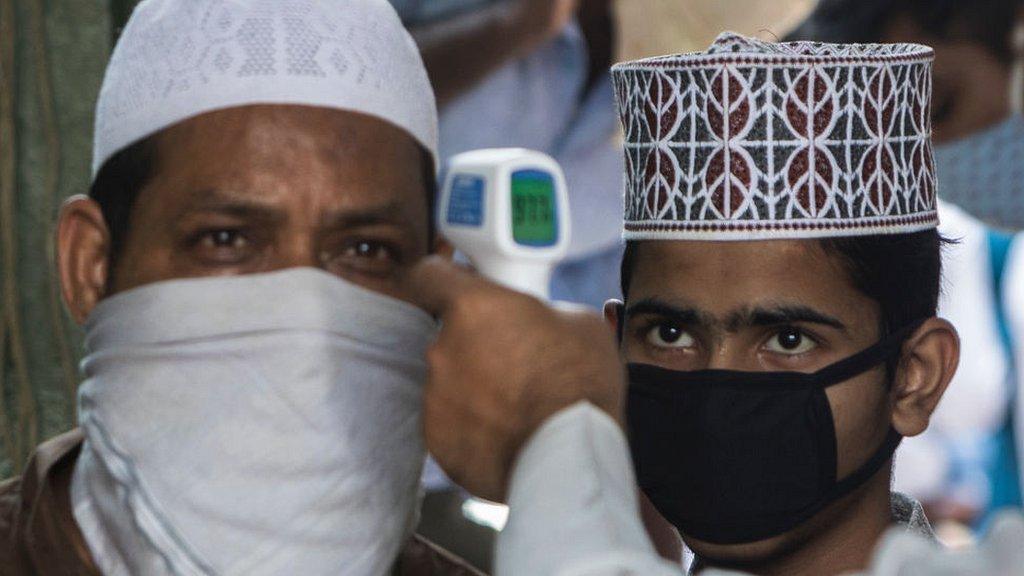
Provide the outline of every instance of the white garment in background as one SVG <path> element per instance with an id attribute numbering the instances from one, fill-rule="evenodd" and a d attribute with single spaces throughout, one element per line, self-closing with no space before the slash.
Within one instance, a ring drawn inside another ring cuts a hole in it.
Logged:
<path id="1" fill-rule="evenodd" d="M 414 306 L 355 286 L 317 269 L 299 268 L 267 274 L 159 282 L 110 297 L 99 304 L 87 321 L 85 380 L 79 395 L 79 419 L 86 438 L 72 478 L 73 513 L 100 570 L 109 576 L 186 574 L 253 575 L 283 574 L 377 576 L 387 573 L 416 524 L 419 480 L 425 453 L 421 429 L 422 385 L 426 376 L 425 352 L 437 329 L 431 317 Z"/>
<path id="2" fill-rule="evenodd" d="M 614 94 L 610 76 L 596 79 L 590 91 L 586 93 L 589 68 L 586 42 L 577 24 L 572 23 L 555 39 L 528 55 L 510 62 L 491 74 L 478 85 L 440 109 L 440 155 L 445 159 L 455 154 L 480 148 L 521 147 L 542 151 L 555 157 L 565 172 L 572 215 L 572 237 L 567 260 L 576 260 L 606 251 L 620 244 L 622 228 L 624 158 L 618 121 L 614 112 Z"/>
<path id="3" fill-rule="evenodd" d="M 924 433 L 904 440 L 896 457 L 894 489 L 925 501 L 941 498 L 950 498 L 984 510 L 990 495 L 984 467 L 986 456 L 982 451 L 986 439 L 995 434 L 1004 423 L 1009 399 L 1010 364 L 1000 333 L 988 230 L 985 225 L 955 205 L 939 201 L 940 234 L 957 242 L 943 249 L 943 276 L 938 315 L 952 322 L 961 337 L 960 365 Z M 958 460 L 958 477 L 955 482 L 950 478 L 954 460 Z"/>
<path id="4" fill-rule="evenodd" d="M 508 524 L 498 538 L 495 576 L 681 576 L 682 568 L 658 557 L 642 526 L 627 442 L 621 429 L 610 417 L 589 403 L 581 402 L 554 415 L 537 431 L 520 452 L 511 479 L 509 496 L 510 512 Z M 1004 576 L 1024 576 L 1024 517 L 1015 514 L 999 521 L 988 539 L 978 549 L 958 552 L 942 550 L 909 533 L 905 528 L 894 528 L 881 543 L 868 574 L 875 576 L 898 576 L 934 574 L 944 576 L 978 576 L 985 574 Z M 724 576 L 724 572 L 712 570 L 701 573 L 707 576 Z"/>
<path id="5" fill-rule="evenodd" d="M 522 147 L 546 152 L 557 160 L 565 173 L 571 210 L 572 236 L 566 259 L 554 272 L 551 288 L 552 298 L 583 304 L 598 310 L 608 298 L 620 298 L 619 271 L 621 252 L 624 158 L 610 74 L 595 79 L 588 92 L 589 56 L 585 39 L 576 23 L 572 23 L 556 38 L 527 55 L 510 62 L 494 72 L 472 89 L 450 102 L 440 110 L 440 153 L 442 158 L 470 150 L 499 147 Z"/>

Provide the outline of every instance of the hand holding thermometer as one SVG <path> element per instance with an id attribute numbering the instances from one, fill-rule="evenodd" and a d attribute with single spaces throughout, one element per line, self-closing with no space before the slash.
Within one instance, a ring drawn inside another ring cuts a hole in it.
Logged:
<path id="1" fill-rule="evenodd" d="M 550 301 L 549 286 L 552 270 L 566 254 L 570 236 L 570 218 L 565 178 L 558 163 L 546 154 L 524 149 L 486 149 L 456 155 L 451 159 L 442 192 L 440 207 L 441 232 L 461 252 L 466 255 L 482 275 L 513 289 Z"/>
<path id="2" fill-rule="evenodd" d="M 441 195 L 439 220 L 441 233 L 461 252 L 467 256 L 481 274 L 507 287 L 550 301 L 550 280 L 553 269 L 566 254 L 570 236 L 570 217 L 565 179 L 560 166 L 546 154 L 524 149 L 486 149 L 459 154 L 451 159 Z M 469 497 L 461 506 L 465 517 L 478 524 L 501 531 L 507 520 L 509 509 L 505 506 Z"/>

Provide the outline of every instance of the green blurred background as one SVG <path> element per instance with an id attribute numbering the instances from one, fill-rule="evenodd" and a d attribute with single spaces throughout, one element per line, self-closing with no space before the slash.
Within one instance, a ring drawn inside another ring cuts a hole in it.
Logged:
<path id="1" fill-rule="evenodd" d="M 93 108 L 113 40 L 136 2 L 132 0 L 0 0 L 0 479 L 18 473 L 37 442 L 69 429 L 74 423 L 74 404 L 81 333 L 66 314 L 59 299 L 59 285 L 54 271 L 53 224 L 61 202 L 70 195 L 86 192 L 89 180 Z"/>

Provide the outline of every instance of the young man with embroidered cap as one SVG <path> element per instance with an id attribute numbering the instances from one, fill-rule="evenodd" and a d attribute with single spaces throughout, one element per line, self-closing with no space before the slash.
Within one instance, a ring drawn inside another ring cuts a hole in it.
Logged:
<path id="1" fill-rule="evenodd" d="M 418 51 L 386 0 L 188 0 L 147 0 L 139 4 L 112 54 L 97 106 L 92 188 L 88 197 L 75 197 L 64 206 L 57 234 L 64 299 L 74 317 L 85 324 L 87 351 L 79 400 L 80 429 L 41 445 L 21 478 L 0 485 L 0 573 L 16 575 L 123 574 L 476 574 L 475 570 L 412 534 L 418 514 L 418 484 L 425 453 L 420 424 L 426 350 L 437 328 L 431 316 L 412 305 L 401 280 L 416 262 L 433 250 L 431 220 L 437 125 L 434 97 Z"/>
<path id="2" fill-rule="evenodd" d="M 725 34 L 705 53 L 662 58 L 618 65 L 614 74 L 626 139 L 626 252 L 621 273 L 626 302 L 609 304 L 605 313 L 621 335 L 621 350 L 629 366 L 628 430 L 639 486 L 666 520 L 675 526 L 701 563 L 767 574 L 836 574 L 864 568 L 878 538 L 894 521 L 925 535 L 931 532 L 918 504 L 890 491 L 892 459 L 901 438 L 923 433 L 957 366 L 959 345 L 954 327 L 935 316 L 940 286 L 941 253 L 930 136 L 931 49 L 916 45 L 776 44 Z"/>
<path id="3" fill-rule="evenodd" d="M 955 328 L 936 316 L 941 264 L 930 136 L 930 48 L 914 45 L 772 44 L 726 34 L 706 52 L 622 64 L 612 69 L 625 132 L 627 251 L 621 272 L 625 302 L 608 304 L 605 315 L 618 332 L 630 379 L 624 419 L 639 487 L 697 555 L 699 568 L 725 568 L 758 574 L 823 575 L 866 569 L 884 532 L 892 527 L 930 539 L 932 533 L 918 504 L 890 491 L 892 458 L 901 438 L 921 434 L 956 369 L 959 346 Z M 465 441 L 460 454 L 432 446 L 432 454 L 467 486 L 505 486 L 512 513 L 497 550 L 498 574 L 665 573 L 638 523 L 626 444 L 613 419 L 619 416 L 612 392 L 594 396 L 604 412 L 582 405 L 558 414 L 513 451 L 506 485 L 467 455 L 484 435 Z M 459 429 L 460 409 L 487 391 L 458 393 L 454 349 L 466 356 L 459 368 L 484 390 L 490 381 L 479 360 L 463 346 L 435 349 L 427 401 L 427 437 L 431 438 L 431 410 L 446 410 L 445 427 Z M 445 318 L 441 341 L 472 342 L 470 324 L 456 311 Z M 504 410 L 502 423 L 524 437 L 514 408 Z M 446 388 L 445 403 L 431 398 Z"/>

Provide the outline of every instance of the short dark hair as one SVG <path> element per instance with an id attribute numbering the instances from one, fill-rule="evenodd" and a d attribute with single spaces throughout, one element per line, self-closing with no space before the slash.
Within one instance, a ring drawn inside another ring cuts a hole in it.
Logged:
<path id="1" fill-rule="evenodd" d="M 825 253 L 838 259 L 845 269 L 852 284 L 862 293 L 880 305 L 880 333 L 887 334 L 916 322 L 936 315 L 941 287 L 941 251 L 946 242 L 935 229 L 918 232 L 905 234 L 834 238 L 817 240 Z M 629 241 L 626 246 L 621 269 L 621 287 L 624 298 L 627 298 L 640 241 Z"/>
<path id="2" fill-rule="evenodd" d="M 941 39 L 959 39 L 972 41 L 983 45 L 1002 62 L 1009 63 L 1014 59 L 1011 34 L 1023 1 L 1017 0 L 820 0 L 811 15 L 799 26 L 787 36 L 786 40 L 808 40 L 825 42 L 850 43 L 880 42 L 887 27 L 896 17 L 907 17 L 924 31 Z"/>
<path id="3" fill-rule="evenodd" d="M 130 214 L 139 193 L 152 177 L 155 171 L 157 156 L 156 136 L 150 136 L 119 151 L 104 163 L 95 178 L 88 195 L 99 204 L 111 237 L 110 259 L 112 269 L 122 251 L 128 231 Z M 437 186 L 433 157 L 421 147 L 425 183 L 427 188 L 428 228 L 428 241 L 433 249 L 435 230 L 435 209 Z"/>
<path id="4" fill-rule="evenodd" d="M 155 138 L 151 136 L 135 143 L 117 152 L 104 163 L 95 177 L 88 195 L 99 204 L 110 235 L 111 246 L 110 251 L 111 269 L 122 251 L 129 227 L 130 214 L 139 193 L 152 177 L 155 170 L 156 152 Z"/>

